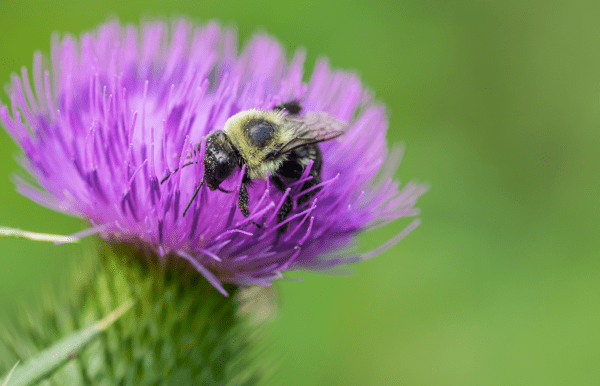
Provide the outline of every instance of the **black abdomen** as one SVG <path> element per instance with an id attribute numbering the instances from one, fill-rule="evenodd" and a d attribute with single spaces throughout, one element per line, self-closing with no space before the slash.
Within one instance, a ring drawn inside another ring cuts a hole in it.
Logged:
<path id="1" fill-rule="evenodd" d="M 319 144 L 311 144 L 296 148 L 290 152 L 288 158 L 278 170 L 278 174 L 283 177 L 295 180 L 300 179 L 304 171 L 312 159 L 313 163 L 310 173 L 311 177 L 320 176 L 322 165 L 322 154 L 318 145 Z"/>
<path id="2" fill-rule="evenodd" d="M 306 168 L 311 160 L 314 161 L 309 173 L 312 178 L 304 183 L 302 188 L 303 192 L 321 183 L 322 154 L 318 144 L 311 144 L 296 148 L 289 153 L 288 160 L 284 162 L 278 171 L 279 175 L 285 178 L 296 181 L 300 179 Z M 299 197 L 297 201 L 298 205 L 302 205 L 317 193 L 321 189 L 315 189 Z"/>

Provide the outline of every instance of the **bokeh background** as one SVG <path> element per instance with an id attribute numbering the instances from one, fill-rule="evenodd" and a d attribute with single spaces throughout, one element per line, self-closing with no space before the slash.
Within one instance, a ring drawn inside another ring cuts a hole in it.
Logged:
<path id="1" fill-rule="evenodd" d="M 372 1 L 197 1 L 57 1 L 2 2 L 0 14 L 0 83 L 4 83 L 23 65 L 31 66 L 34 49 L 48 53 L 51 31 L 81 33 L 116 15 L 123 22 L 138 22 L 143 17 L 187 15 L 199 21 L 216 19 L 237 25 L 243 42 L 255 31 L 264 30 L 280 39 L 290 52 L 300 45 L 308 50 L 308 76 L 318 55 L 327 55 L 335 68 L 354 69 L 390 110 L 389 143 L 404 141 L 407 151 L 396 177 L 405 182 L 411 179 L 430 182 L 432 188 L 419 202 L 423 224 L 402 242 L 377 258 L 356 266 L 353 276 L 331 277 L 302 273 L 303 283 L 280 282 L 281 311 L 271 330 L 276 352 L 283 353 L 274 384 L 287 385 L 600 385 L 600 1 L 446 1 L 440 0 Z M 78 246 L 43 244 L 24 240 L 0 239 L 0 312 L 34 300 L 46 282 L 59 284 L 79 253 Z M 67 235 L 81 229 L 81 222 L 38 206 L 15 193 L 9 178 L 17 169 L 15 144 L 0 130 L 0 225 Z M 395 234 L 409 222 L 406 218 L 362 238 L 365 251 Z"/>

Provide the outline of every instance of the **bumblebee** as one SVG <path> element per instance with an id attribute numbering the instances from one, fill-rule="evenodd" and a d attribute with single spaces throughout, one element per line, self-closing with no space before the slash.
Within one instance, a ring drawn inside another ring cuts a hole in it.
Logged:
<path id="1" fill-rule="evenodd" d="M 218 190 L 228 193 L 232 192 L 219 187 L 221 183 L 229 178 L 238 167 L 246 166 L 238 197 L 238 207 L 245 218 L 250 215 L 248 207 L 249 198 L 247 187 L 255 179 L 268 179 L 279 191 L 285 192 L 288 185 L 300 179 L 309 163 L 313 162 L 308 176 L 313 177 L 305 182 L 301 190 L 305 191 L 321 183 L 322 155 L 318 143 L 331 140 L 343 134 L 345 124 L 323 112 L 301 114 L 302 107 L 297 101 L 279 104 L 272 110 L 253 109 L 239 112 L 228 119 L 222 130 L 213 131 L 207 136 L 204 160 L 204 176 L 182 214 L 185 215 L 203 184 L 207 185 L 211 191 Z M 293 207 L 292 199 L 289 194 L 278 212 L 278 222 L 286 220 Z M 297 201 L 298 206 L 304 204 L 319 191 L 318 187 L 300 196 Z M 286 224 L 278 229 L 280 235 L 288 228 Z M 164 177 L 161 183 L 166 181 L 175 170 Z M 181 167 L 194 164 L 190 162 Z"/>

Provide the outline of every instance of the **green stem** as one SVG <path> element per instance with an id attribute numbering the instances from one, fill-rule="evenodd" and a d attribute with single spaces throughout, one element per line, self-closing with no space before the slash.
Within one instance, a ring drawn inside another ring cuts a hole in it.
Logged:
<path id="1" fill-rule="evenodd" d="M 262 378 L 257 363 L 258 354 L 254 346 L 256 327 L 253 332 L 248 322 L 237 317 L 234 296 L 227 298 L 222 295 L 181 258 L 168 258 L 163 267 L 155 256 L 131 245 L 111 244 L 101 241 L 95 246 L 93 259 L 82 259 L 72 276 L 67 296 L 49 296 L 42 311 L 29 311 L 11 328 L 0 328 L 0 374 L 6 374 L 17 361 L 24 363 L 75 332 L 86 328 L 127 302 L 133 301 L 133 307 L 82 349 L 46 376 L 43 384 L 72 385 L 186 385 L 191 384 L 214 385 L 254 385 Z M 226 291 L 235 296 L 236 287 L 227 286 Z"/>

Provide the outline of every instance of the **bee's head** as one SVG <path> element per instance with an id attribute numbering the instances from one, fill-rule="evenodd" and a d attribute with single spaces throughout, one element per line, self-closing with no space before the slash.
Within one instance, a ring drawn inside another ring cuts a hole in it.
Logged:
<path id="1" fill-rule="evenodd" d="M 205 172 L 204 177 L 204 181 L 211 190 L 219 189 L 219 185 L 225 180 L 232 175 L 235 169 L 239 164 L 239 156 L 237 151 L 227 136 L 223 131 L 214 131 L 207 136 L 206 143 L 206 150 L 204 160 Z"/>

